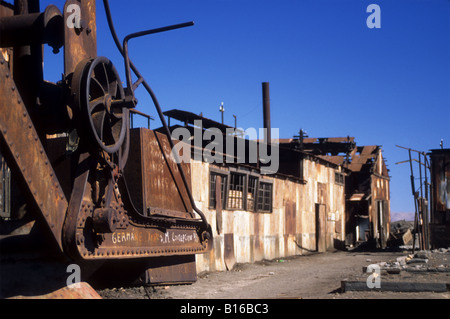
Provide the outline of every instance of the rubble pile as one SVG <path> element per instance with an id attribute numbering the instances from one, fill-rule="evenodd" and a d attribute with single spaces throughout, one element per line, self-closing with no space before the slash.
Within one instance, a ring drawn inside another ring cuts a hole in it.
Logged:
<path id="1" fill-rule="evenodd" d="M 398 274 L 403 271 L 410 272 L 421 272 L 450 273 L 450 247 L 448 248 L 441 248 L 428 251 L 418 251 L 417 253 L 399 257 L 394 261 L 376 263 L 380 268 L 381 271 L 390 274 Z"/>
<path id="2" fill-rule="evenodd" d="M 408 245 L 412 245 L 413 236 L 412 232 L 414 228 L 414 222 L 402 220 L 392 223 L 391 227 L 392 231 L 391 230 L 388 245 L 391 247 L 395 247 Z"/>
<path id="3" fill-rule="evenodd" d="M 341 292 L 353 291 L 360 292 L 376 291 L 400 293 L 425 293 L 429 292 L 436 293 L 448 293 L 450 286 L 450 248 L 445 248 L 435 249 L 431 251 L 419 251 L 414 254 L 403 255 L 398 254 L 394 260 L 373 263 L 371 259 L 366 260 L 370 265 L 363 267 L 363 273 L 360 275 L 352 276 L 341 282 Z"/>

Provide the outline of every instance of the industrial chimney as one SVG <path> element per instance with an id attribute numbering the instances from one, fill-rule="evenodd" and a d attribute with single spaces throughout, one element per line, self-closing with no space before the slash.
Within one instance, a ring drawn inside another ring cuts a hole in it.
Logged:
<path id="1" fill-rule="evenodd" d="M 267 145 L 271 144 L 271 131 L 270 104 L 270 97 L 269 86 L 269 82 L 263 82 L 262 84 L 263 96 L 263 117 L 265 132 L 266 132 L 264 138 L 264 143 L 269 144 Z"/>

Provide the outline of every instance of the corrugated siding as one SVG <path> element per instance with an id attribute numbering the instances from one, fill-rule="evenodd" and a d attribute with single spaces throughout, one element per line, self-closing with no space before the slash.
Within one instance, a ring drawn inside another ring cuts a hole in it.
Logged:
<path id="1" fill-rule="evenodd" d="M 209 177 L 211 164 L 192 160 L 191 165 L 193 195 L 197 205 L 206 216 L 214 232 L 214 247 L 212 252 L 202 255 L 197 255 L 197 271 L 224 271 L 232 266 L 233 262 L 244 263 L 267 259 L 281 258 L 289 256 L 305 254 L 316 249 L 316 212 L 315 204 L 319 202 L 318 188 L 322 186 L 325 191 L 323 198 L 327 214 L 327 228 L 328 242 L 332 247 L 334 239 L 344 241 L 344 222 L 340 222 L 344 217 L 344 186 L 333 183 L 336 169 L 310 160 L 305 160 L 304 171 L 304 177 L 306 184 L 280 178 L 265 176 L 264 178 L 273 182 L 273 211 L 269 213 L 261 213 L 238 210 L 231 211 L 224 209 L 222 213 L 222 232 L 217 234 L 217 221 L 215 210 L 209 208 Z M 234 249 L 225 249 L 225 245 L 232 245 Z M 224 259 L 225 250 L 227 254 Z"/>

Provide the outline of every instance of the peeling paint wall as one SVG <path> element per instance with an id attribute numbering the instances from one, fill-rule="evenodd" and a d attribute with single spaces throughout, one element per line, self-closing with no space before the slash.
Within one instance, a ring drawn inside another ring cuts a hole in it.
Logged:
<path id="1" fill-rule="evenodd" d="M 317 204 L 322 204 L 325 208 L 326 232 L 322 234 L 321 238 L 326 241 L 327 248 L 333 247 L 337 241 L 343 243 L 345 234 L 344 227 L 344 211 L 345 207 L 344 186 L 334 182 L 336 166 L 332 165 L 328 166 L 308 158 L 304 162 L 304 183 L 274 176 L 260 176 L 265 180 L 273 183 L 272 213 L 264 213 L 249 211 L 223 209 L 221 220 L 216 214 L 215 210 L 209 208 L 210 168 L 219 168 L 212 164 L 191 160 L 192 191 L 197 207 L 201 209 L 207 218 L 214 232 L 214 249 L 206 254 L 196 256 L 198 272 L 207 271 L 224 271 L 232 268 L 235 263 L 246 263 L 266 259 L 281 258 L 296 255 L 306 254 L 317 250 L 317 229 L 316 224 Z M 217 230 L 220 220 L 222 225 L 220 234 Z"/>
<path id="2" fill-rule="evenodd" d="M 384 163 L 381 149 L 379 149 L 374 167 L 374 171 L 371 176 L 371 198 L 369 206 L 369 218 L 373 226 L 372 232 L 374 238 L 380 241 L 381 247 L 385 248 L 386 247 L 390 232 L 390 191 L 389 187 L 390 179 L 383 170 Z"/>

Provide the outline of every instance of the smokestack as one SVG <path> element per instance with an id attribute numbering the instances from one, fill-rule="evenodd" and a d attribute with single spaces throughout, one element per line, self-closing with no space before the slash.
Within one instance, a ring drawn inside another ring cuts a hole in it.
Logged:
<path id="1" fill-rule="evenodd" d="M 271 125 L 270 120 L 271 122 L 270 115 L 270 97 L 269 86 L 269 82 L 263 82 L 262 84 L 263 96 L 263 114 L 264 128 L 266 129 L 266 133 L 264 137 L 264 142 L 267 144 L 271 144 Z"/>

